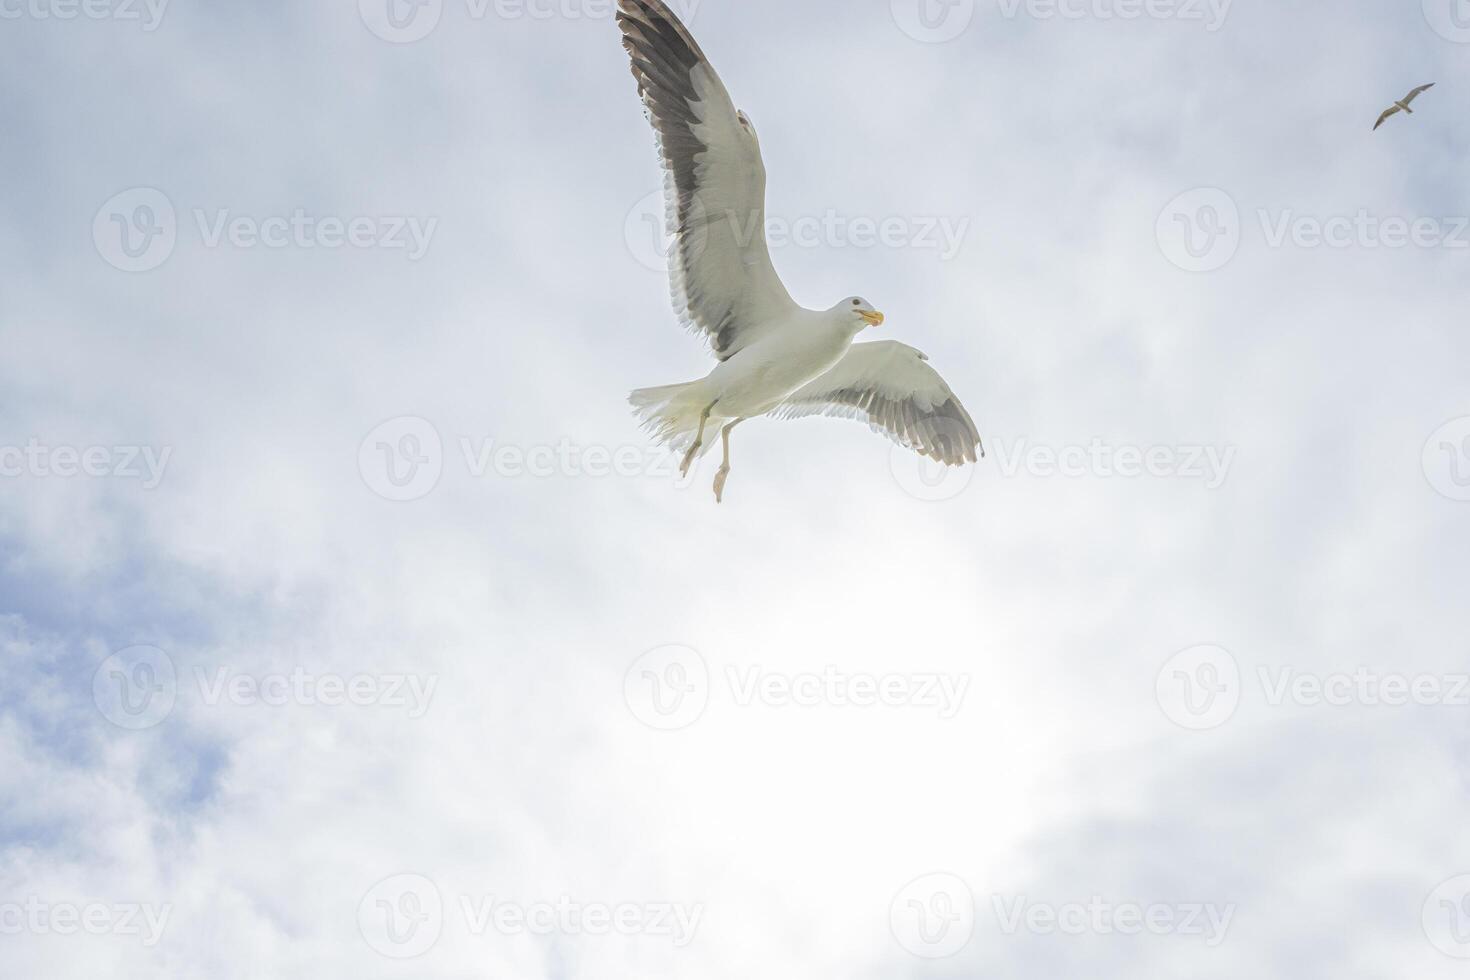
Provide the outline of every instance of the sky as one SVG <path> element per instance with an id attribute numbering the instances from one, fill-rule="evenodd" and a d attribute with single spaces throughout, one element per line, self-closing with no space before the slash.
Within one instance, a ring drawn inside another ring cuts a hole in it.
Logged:
<path id="1" fill-rule="evenodd" d="M 1136 976 L 1461 977 L 1470 956 L 1470 846 L 1463 833 L 1470 723 L 1464 596 L 1470 527 L 1470 278 L 1470 127 L 1470 7 L 1457 0 L 1333 5 L 1237 0 L 681 0 L 675 4 L 762 136 L 773 259 L 795 299 L 814 309 L 860 294 L 888 315 L 879 334 L 925 351 L 977 420 L 990 454 L 978 467 L 939 473 L 849 420 L 751 421 L 738 432 L 725 503 L 714 503 L 712 456 L 689 478 L 637 428 L 627 392 L 701 377 L 713 363 L 672 318 L 657 226 L 660 173 L 608 0 L 257 0 L 0 0 L 0 894 L 0 975 L 22 978 L 811 978 Z M 1372 132 L 1383 108 L 1430 80 L 1437 86 Z"/>

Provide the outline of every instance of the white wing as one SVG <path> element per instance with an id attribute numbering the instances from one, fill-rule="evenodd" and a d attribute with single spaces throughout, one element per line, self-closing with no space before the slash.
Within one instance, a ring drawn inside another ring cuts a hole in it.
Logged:
<path id="1" fill-rule="evenodd" d="M 1430 83 L 1414 89 L 1403 100 L 1405 104 L 1410 104 L 1421 94 L 1434 86 L 1435 83 Z"/>
<path id="2" fill-rule="evenodd" d="M 976 461 L 976 446 L 984 455 L 982 441 L 972 419 L 940 375 L 928 363 L 925 354 L 895 341 L 855 344 L 835 367 L 793 394 L 771 414 L 781 419 L 817 415 L 860 419 L 906 448 L 950 466 Z"/>
<path id="3" fill-rule="evenodd" d="M 772 265 L 765 236 L 765 170 L 755 132 L 742 113 L 738 113 L 720 79 L 689 32 L 661 0 L 618 0 L 617 18 L 664 165 L 667 230 L 673 239 L 669 260 L 674 309 L 686 327 L 704 335 L 722 361 L 752 342 L 771 322 L 797 309 Z"/>
<path id="4" fill-rule="evenodd" d="M 1374 129 L 1375 131 L 1391 116 L 1401 111 L 1398 105 L 1394 105 L 1383 112 L 1375 124 Z"/>

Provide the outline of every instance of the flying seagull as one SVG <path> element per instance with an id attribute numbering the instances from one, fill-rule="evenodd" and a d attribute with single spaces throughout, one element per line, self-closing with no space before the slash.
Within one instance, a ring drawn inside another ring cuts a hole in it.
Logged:
<path id="1" fill-rule="evenodd" d="M 1422 93 L 1433 87 L 1435 83 L 1429 83 L 1414 89 L 1401 100 L 1396 102 L 1382 113 L 1374 127 L 1375 132 L 1391 116 L 1401 111 L 1412 114 L 1411 104 Z"/>
<path id="2" fill-rule="evenodd" d="M 669 259 L 673 306 L 684 327 L 704 337 L 720 363 L 701 381 L 634 391 L 629 399 L 648 430 L 674 451 L 683 451 L 682 473 L 713 444 L 712 429 L 719 429 L 725 457 L 713 486 L 720 502 L 730 470 L 730 434 L 744 420 L 763 415 L 786 418 L 816 415 L 855 418 L 907 448 L 951 467 L 975 462 L 981 439 L 969 414 L 923 354 L 898 342 L 852 343 L 859 332 L 882 325 L 886 317 L 860 296 L 848 297 L 826 311 L 805 310 L 794 302 L 773 266 L 765 237 L 766 173 L 755 128 L 745 113 L 736 109 L 727 90 L 689 31 L 661 0 L 618 0 L 618 21 L 664 168 L 666 221 L 672 240 Z"/>

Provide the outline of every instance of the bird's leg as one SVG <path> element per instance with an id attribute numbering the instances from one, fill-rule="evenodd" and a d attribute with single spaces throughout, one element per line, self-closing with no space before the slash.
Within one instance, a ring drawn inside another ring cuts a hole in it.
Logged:
<path id="1" fill-rule="evenodd" d="M 730 435 L 733 429 L 745 419 L 736 419 L 723 428 L 722 437 L 724 457 L 722 465 L 715 477 L 714 487 L 717 503 L 722 503 L 722 496 L 730 470 Z"/>
<path id="2" fill-rule="evenodd" d="M 699 428 L 695 440 L 684 457 L 681 467 L 681 477 L 687 477 L 689 470 L 702 446 L 703 437 L 708 420 L 717 401 L 705 408 L 701 414 Z"/>

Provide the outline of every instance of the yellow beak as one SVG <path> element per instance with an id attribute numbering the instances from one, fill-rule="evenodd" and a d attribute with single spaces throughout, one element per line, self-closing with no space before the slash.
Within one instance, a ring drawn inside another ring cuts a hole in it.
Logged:
<path id="1" fill-rule="evenodd" d="M 885 314 L 875 311 L 860 311 L 860 315 L 872 326 L 881 326 L 885 321 Z"/>

